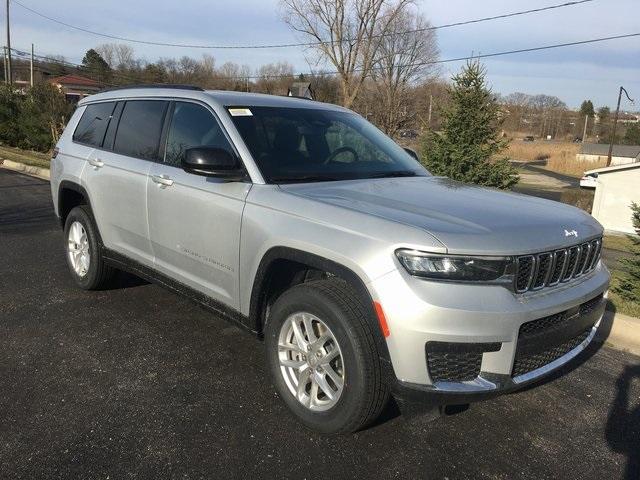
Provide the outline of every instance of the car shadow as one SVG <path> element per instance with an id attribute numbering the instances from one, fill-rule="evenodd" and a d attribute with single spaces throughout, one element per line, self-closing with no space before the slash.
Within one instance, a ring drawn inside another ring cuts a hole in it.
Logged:
<path id="1" fill-rule="evenodd" d="M 148 281 L 131 273 L 120 270 L 117 270 L 116 274 L 109 284 L 102 289 L 105 290 L 113 290 L 130 288 L 142 286 L 150 284 Z"/>
<path id="2" fill-rule="evenodd" d="M 630 393 L 633 380 L 640 382 L 640 365 L 628 365 L 616 381 L 616 396 L 609 412 L 606 428 L 605 438 L 610 448 L 615 452 L 627 456 L 627 461 L 624 478 L 626 480 L 640 480 L 640 403 L 632 404 Z"/>

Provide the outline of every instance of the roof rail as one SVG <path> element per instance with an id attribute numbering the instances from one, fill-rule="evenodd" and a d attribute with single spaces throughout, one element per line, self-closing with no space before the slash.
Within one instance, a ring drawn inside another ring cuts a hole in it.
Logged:
<path id="1" fill-rule="evenodd" d="M 189 90 L 198 91 L 204 91 L 204 89 L 200 87 L 194 85 L 178 84 L 152 84 L 141 84 L 123 85 L 104 89 L 99 92 L 107 92 L 128 89 L 158 88 L 171 89 Z"/>

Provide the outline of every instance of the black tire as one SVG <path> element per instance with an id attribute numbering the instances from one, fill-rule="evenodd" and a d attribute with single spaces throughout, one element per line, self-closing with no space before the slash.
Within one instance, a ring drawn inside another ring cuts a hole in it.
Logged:
<path id="1" fill-rule="evenodd" d="M 86 290 L 98 290 L 107 287 L 115 274 L 116 270 L 105 263 L 102 253 L 102 247 L 100 237 L 91 212 L 88 206 L 84 205 L 80 205 L 72 209 L 66 218 L 64 231 L 65 255 L 70 272 L 74 280 L 79 287 Z M 68 251 L 68 247 L 69 231 L 74 222 L 79 222 L 85 230 L 89 245 L 90 260 L 87 272 L 83 275 L 79 275 L 73 268 Z"/>
<path id="2" fill-rule="evenodd" d="M 272 307 L 265 330 L 265 341 L 267 361 L 274 385 L 280 396 L 299 420 L 309 428 L 324 433 L 348 433 L 362 429 L 377 419 L 389 398 L 388 386 L 383 383 L 377 345 L 371 325 L 367 320 L 367 311 L 347 282 L 335 277 L 294 286 L 279 297 Z M 335 337 L 342 351 L 345 373 L 345 381 L 342 393 L 336 405 L 325 411 L 313 411 L 301 404 L 288 388 L 281 373 L 278 355 L 278 343 L 281 327 L 290 315 L 301 311 L 310 313 L 321 319 L 329 328 Z"/>

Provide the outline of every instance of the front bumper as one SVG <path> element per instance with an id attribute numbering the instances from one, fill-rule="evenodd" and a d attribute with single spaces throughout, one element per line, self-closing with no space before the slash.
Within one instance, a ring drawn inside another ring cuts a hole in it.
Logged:
<path id="1" fill-rule="evenodd" d="M 501 286 L 476 285 L 429 282 L 411 276 L 401 270 L 391 272 L 370 284 L 374 295 L 383 307 L 391 335 L 387 339 L 395 395 L 400 397 L 436 404 L 465 403 L 486 398 L 520 388 L 545 376 L 571 360 L 587 347 L 595 335 L 605 307 L 609 276 L 606 268 L 601 262 L 591 273 L 566 284 L 518 295 Z M 428 348 L 432 345 L 460 346 L 481 349 L 477 375 L 467 379 L 450 381 L 432 375 L 433 366 L 428 363 Z M 536 332 L 528 336 L 520 333 L 522 325 L 560 314 L 564 319 L 562 328 Z M 589 310 L 580 310 L 580 305 L 589 305 Z M 554 354 L 540 356 L 537 352 Z"/>

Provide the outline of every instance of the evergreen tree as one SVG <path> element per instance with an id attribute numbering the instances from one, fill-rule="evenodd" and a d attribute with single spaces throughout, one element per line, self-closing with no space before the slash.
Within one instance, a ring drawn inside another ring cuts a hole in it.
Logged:
<path id="1" fill-rule="evenodd" d="M 587 100 L 583 101 L 580 108 L 580 112 L 583 117 L 585 116 L 592 117 L 595 115 L 594 106 L 591 100 Z"/>
<path id="2" fill-rule="evenodd" d="M 499 156 L 508 146 L 508 141 L 501 136 L 502 113 L 494 95 L 486 85 L 484 68 L 477 60 L 467 63 L 460 73 L 453 77 L 453 85 L 448 88 L 451 100 L 449 105 L 441 111 L 442 125 L 442 133 L 430 132 L 423 145 L 423 156 L 426 166 L 434 175 L 443 175 L 459 181 L 506 189 L 518 182 L 517 170 L 509 163 L 507 158 Z"/>
<path id="3" fill-rule="evenodd" d="M 621 260 L 622 265 L 626 271 L 624 276 L 614 284 L 613 290 L 625 299 L 633 302 L 640 303 L 640 237 L 629 236 L 633 243 L 631 251 L 632 257 Z M 632 222 L 637 234 L 640 235 L 640 205 L 632 202 L 631 206 L 632 212 Z"/>
<path id="4" fill-rule="evenodd" d="M 610 134 L 610 127 L 611 121 L 610 108 L 606 106 L 598 108 L 598 133 L 601 140 L 608 141 Z"/>
<path id="5" fill-rule="evenodd" d="M 627 129 L 623 138 L 623 143 L 629 145 L 640 145 L 640 124 L 631 124 Z"/>
<path id="6" fill-rule="evenodd" d="M 87 74 L 99 81 L 105 82 L 110 79 L 111 69 L 107 63 L 97 51 L 93 49 L 89 49 L 86 53 L 82 61 L 82 64 Z"/>

